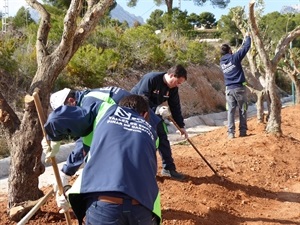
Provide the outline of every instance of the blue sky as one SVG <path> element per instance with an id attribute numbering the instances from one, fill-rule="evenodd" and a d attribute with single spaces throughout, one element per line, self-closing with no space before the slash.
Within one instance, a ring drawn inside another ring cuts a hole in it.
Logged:
<path id="1" fill-rule="evenodd" d="M 210 12 L 214 14 L 217 21 L 223 15 L 228 15 L 229 9 L 238 6 L 243 6 L 248 11 L 249 0 L 231 0 L 229 6 L 225 9 L 221 9 L 212 6 L 209 0 L 202 7 L 194 5 L 193 1 L 181 0 L 181 11 L 187 10 L 188 14 L 193 13 L 199 14 L 202 12 Z M 161 7 L 157 7 L 151 0 L 138 0 L 137 6 L 134 8 L 130 8 L 126 6 L 126 0 L 117 0 L 118 4 L 122 6 L 125 10 L 137 16 L 142 16 L 146 20 L 155 9 L 160 9 L 166 12 L 166 6 Z M 300 5 L 300 0 L 264 0 L 265 6 L 264 14 L 276 11 L 280 11 L 283 6 L 287 6 Z M 174 7 L 179 7 L 179 0 L 173 0 Z"/>
<path id="2" fill-rule="evenodd" d="M 225 9 L 221 9 L 212 6 L 209 0 L 207 2 L 204 6 L 200 7 L 194 5 L 192 1 L 185 0 L 181 0 L 181 10 L 187 10 L 188 14 L 193 13 L 199 14 L 202 12 L 210 12 L 214 14 L 216 19 L 220 19 L 221 15 L 228 15 L 229 9 L 238 6 L 244 7 L 248 9 L 249 0 L 231 0 L 229 6 Z M 158 7 L 154 4 L 152 0 L 138 0 L 137 6 L 133 8 L 130 8 L 126 6 L 127 0 L 117 0 L 118 4 L 122 6 L 125 10 L 137 16 L 142 16 L 145 22 L 149 17 L 152 11 L 156 9 L 160 9 L 166 12 L 166 6 Z M 264 0 L 265 4 L 265 9 L 264 14 L 276 11 L 280 11 L 283 6 L 289 6 L 300 5 L 300 0 Z M 9 8 L 9 16 L 14 16 L 18 9 L 22 6 L 26 6 L 25 0 L 8 0 Z M 174 0 L 174 7 L 178 7 L 179 0 Z M 3 11 L 3 4 L 4 0 L 0 0 L 1 11 Z"/>

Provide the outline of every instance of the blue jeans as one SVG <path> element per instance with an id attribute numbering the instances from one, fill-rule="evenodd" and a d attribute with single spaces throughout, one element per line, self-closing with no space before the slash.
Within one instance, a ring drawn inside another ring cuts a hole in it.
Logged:
<path id="1" fill-rule="evenodd" d="M 226 89 L 226 96 L 228 115 L 228 133 L 235 134 L 235 116 L 236 108 L 238 108 L 239 112 L 239 130 L 240 134 L 245 135 L 246 135 L 247 129 L 247 101 L 246 88 L 244 85 L 243 87 L 239 87 L 234 89 Z"/>
<path id="2" fill-rule="evenodd" d="M 114 204 L 96 200 L 93 201 L 87 209 L 86 214 L 86 220 L 85 224 L 88 225 L 157 225 L 156 219 L 152 212 L 148 209 L 141 205 L 131 205 L 131 199 L 126 199 L 123 204 L 119 205 L 120 204 Z"/>

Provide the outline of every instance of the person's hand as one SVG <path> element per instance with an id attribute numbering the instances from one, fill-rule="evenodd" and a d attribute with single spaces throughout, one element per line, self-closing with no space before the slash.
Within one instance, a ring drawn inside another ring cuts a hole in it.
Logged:
<path id="1" fill-rule="evenodd" d="M 45 154 L 45 162 L 47 163 L 51 162 L 51 157 L 56 157 L 54 156 L 58 153 L 60 146 L 60 141 L 50 141 L 50 142 L 48 145 L 47 139 L 44 137 L 41 143 L 43 151 Z"/>
<path id="2" fill-rule="evenodd" d="M 187 140 L 188 137 L 188 134 L 185 129 L 186 128 L 180 128 L 180 132 L 182 136 L 183 134 Z"/>
<path id="3" fill-rule="evenodd" d="M 70 205 L 68 201 L 64 195 L 65 194 L 59 195 L 58 191 L 57 193 L 56 191 L 56 202 L 58 207 L 60 208 L 59 213 L 64 213 L 66 212 L 70 209 Z"/>
<path id="4" fill-rule="evenodd" d="M 158 115 L 162 116 L 163 119 L 165 119 L 171 116 L 171 111 L 170 113 L 169 107 L 165 106 L 158 106 L 156 111 L 157 113 L 155 114 L 160 114 Z"/>
<path id="5" fill-rule="evenodd" d="M 71 177 L 72 176 L 67 175 L 61 171 L 59 172 L 61 181 L 62 182 L 62 186 L 64 187 L 68 185 L 69 185 L 69 184 Z M 53 188 L 54 192 L 57 192 L 58 190 L 58 186 L 56 180 L 53 184 Z"/>

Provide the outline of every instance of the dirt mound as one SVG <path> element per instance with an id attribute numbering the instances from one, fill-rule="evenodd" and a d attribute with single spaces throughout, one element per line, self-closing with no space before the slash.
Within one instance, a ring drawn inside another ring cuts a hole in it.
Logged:
<path id="1" fill-rule="evenodd" d="M 282 110 L 282 123 L 283 137 L 275 137 L 264 132 L 265 124 L 258 124 L 255 119 L 249 120 L 249 136 L 227 140 L 225 127 L 191 138 L 192 141 L 212 166 L 224 180 L 214 174 L 191 146 L 186 141 L 173 146 L 173 154 L 178 170 L 186 174 L 186 179 L 181 182 L 161 177 L 159 173 L 157 178 L 161 193 L 163 225 L 198 225 L 202 224 L 209 225 L 217 225 L 221 224 L 232 225 L 242 224 L 247 225 L 274 225 L 278 224 L 293 225 L 300 224 L 300 156 L 299 152 L 300 146 L 300 123 L 299 118 L 300 106 L 290 106 Z M 58 214 L 54 198 L 50 198 L 37 214 L 27 224 L 31 225 L 44 224 L 65 224 L 63 214 Z M 9 221 L 6 212 L 6 193 L 1 196 L 0 211 L 4 213 L 0 217 L 1 224 L 16 224 Z M 161 166 L 160 158 L 158 155 L 159 170 Z M 73 225 L 77 220 L 73 219 Z"/>

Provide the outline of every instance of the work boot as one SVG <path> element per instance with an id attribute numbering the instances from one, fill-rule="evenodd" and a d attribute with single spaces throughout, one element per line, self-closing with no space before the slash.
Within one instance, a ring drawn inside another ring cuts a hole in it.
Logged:
<path id="1" fill-rule="evenodd" d="M 184 175 L 180 173 L 179 173 L 175 170 L 170 170 L 162 169 L 161 174 L 163 176 L 165 176 L 173 178 L 178 180 L 182 180 L 184 179 Z"/>
<path id="2" fill-rule="evenodd" d="M 239 137 L 246 137 L 248 135 L 245 133 L 240 133 Z"/>
<path id="3" fill-rule="evenodd" d="M 232 133 L 228 133 L 228 139 L 232 139 L 235 138 L 234 134 Z"/>

